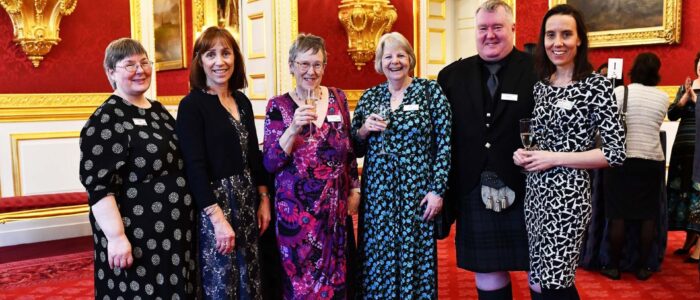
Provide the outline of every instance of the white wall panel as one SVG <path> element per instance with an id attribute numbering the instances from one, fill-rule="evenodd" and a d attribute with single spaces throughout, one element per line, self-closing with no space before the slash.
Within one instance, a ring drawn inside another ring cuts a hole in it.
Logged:
<path id="1" fill-rule="evenodd" d="M 79 180 L 79 170 L 80 156 L 78 139 L 79 131 L 70 132 L 42 132 L 27 134 L 11 134 L 13 158 L 13 182 L 16 195 L 31 195 L 82 191 L 83 187 Z"/>

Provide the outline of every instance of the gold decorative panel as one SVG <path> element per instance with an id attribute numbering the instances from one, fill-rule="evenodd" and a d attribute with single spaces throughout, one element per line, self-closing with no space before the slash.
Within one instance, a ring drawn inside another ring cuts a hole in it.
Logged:
<path id="1" fill-rule="evenodd" d="M 32 63 L 34 67 L 38 67 L 45 56 L 50 52 L 51 48 L 61 40 L 59 37 L 59 27 L 62 17 L 69 15 L 74 11 L 77 4 L 77 0 L 37 0 L 33 1 L 11 0 L 0 0 L 0 4 L 8 14 L 13 24 L 14 33 L 13 40 L 16 44 L 20 46 Z"/>

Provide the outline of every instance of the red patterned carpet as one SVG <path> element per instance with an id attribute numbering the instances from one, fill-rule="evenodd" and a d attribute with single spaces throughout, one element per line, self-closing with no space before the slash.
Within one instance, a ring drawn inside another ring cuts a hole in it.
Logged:
<path id="1" fill-rule="evenodd" d="M 75 253 L 24 260 L 0 264 L 0 299 L 94 299 L 92 288 L 92 253 L 88 250 Z M 576 283 L 582 299 L 700 299 L 700 278 L 697 265 L 683 263 L 681 257 L 671 255 L 670 252 L 680 246 L 684 235 L 680 232 L 669 233 L 668 249 L 666 259 L 663 264 L 663 269 L 646 282 L 637 281 L 632 274 L 625 273 L 621 281 L 611 281 L 593 272 L 579 269 Z M 476 293 L 473 274 L 455 267 L 454 248 L 451 238 L 438 243 L 439 267 L 439 299 L 476 299 Z M 513 277 L 514 295 L 515 299 L 530 299 L 525 272 L 518 272 Z M 3 248 L 2 255 L 9 255 L 10 250 Z M 44 251 L 55 251 L 48 247 L 44 247 Z M 89 238 L 81 241 L 89 243 Z"/>

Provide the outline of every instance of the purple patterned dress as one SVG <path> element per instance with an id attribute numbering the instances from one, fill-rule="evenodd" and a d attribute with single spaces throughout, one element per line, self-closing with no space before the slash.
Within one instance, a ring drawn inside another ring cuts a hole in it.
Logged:
<path id="1" fill-rule="evenodd" d="M 267 170 L 275 175 L 277 223 L 278 245 L 285 275 L 284 284 L 284 299 L 346 299 L 346 232 L 347 198 L 352 188 L 359 188 L 356 157 L 353 152 L 349 136 L 349 116 L 346 98 L 342 90 L 330 88 L 328 116 L 341 115 L 341 122 L 330 122 L 327 117 L 322 126 L 313 129 L 315 142 L 307 142 L 310 127 L 306 126 L 298 134 L 291 154 L 287 155 L 279 144 L 279 139 L 291 123 L 294 113 L 298 106 L 288 93 L 271 99 L 267 105 L 264 135 L 264 164 Z"/>

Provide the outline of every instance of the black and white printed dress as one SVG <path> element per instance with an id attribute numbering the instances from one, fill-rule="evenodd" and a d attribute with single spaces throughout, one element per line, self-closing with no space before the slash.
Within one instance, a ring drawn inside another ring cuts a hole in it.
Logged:
<path id="1" fill-rule="evenodd" d="M 566 288 L 573 285 L 577 263 L 585 230 L 590 220 L 592 211 L 590 179 L 588 170 L 563 167 L 555 167 L 548 170 L 528 173 L 525 206 L 525 217 L 529 243 L 531 284 L 540 284 L 543 288 L 552 289 Z M 540 80 L 534 87 L 535 108 L 533 116 L 533 129 L 537 147 L 542 150 L 556 152 L 582 152 L 594 149 L 594 137 L 599 131 L 602 141 L 602 151 L 610 166 L 620 166 L 625 158 L 624 133 L 613 92 L 612 84 L 605 78 L 597 74 L 592 74 L 586 78 L 565 87 L 554 87 Z"/>

